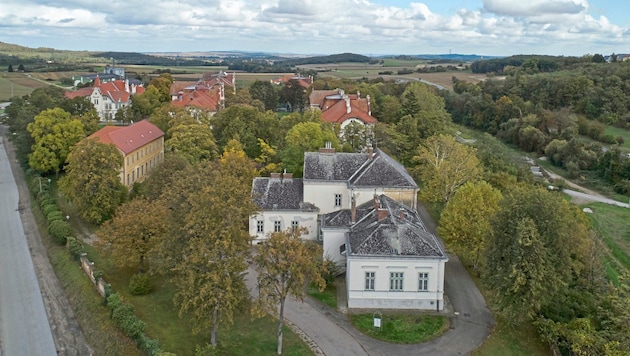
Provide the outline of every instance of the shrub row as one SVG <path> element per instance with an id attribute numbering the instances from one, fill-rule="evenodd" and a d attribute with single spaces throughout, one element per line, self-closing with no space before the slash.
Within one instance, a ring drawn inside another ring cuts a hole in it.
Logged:
<path id="1" fill-rule="evenodd" d="M 84 250 L 83 244 L 74 236 L 72 229 L 57 206 L 56 201 L 50 191 L 48 180 L 27 169 L 26 174 L 30 177 L 29 188 L 36 199 L 41 210 L 47 221 L 48 234 L 60 245 L 66 245 L 70 254 L 76 261 L 80 261 L 80 257 Z M 123 303 L 118 294 L 112 292 L 111 287 L 107 287 L 106 292 L 105 303 L 111 312 L 110 316 L 120 330 L 126 335 L 136 341 L 138 348 L 146 354 L 153 356 L 165 356 L 173 354 L 161 351 L 157 340 L 149 338 L 144 332 L 145 328 L 144 322 L 137 318 L 132 305 Z M 147 282 L 141 278 L 137 282 L 140 289 L 147 288 Z M 101 275 L 95 272 L 94 277 L 98 280 Z"/>

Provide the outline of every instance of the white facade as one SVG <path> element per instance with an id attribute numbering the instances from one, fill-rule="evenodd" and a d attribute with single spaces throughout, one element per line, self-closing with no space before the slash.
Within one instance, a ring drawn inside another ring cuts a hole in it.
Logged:
<path id="1" fill-rule="evenodd" d="M 308 202 L 313 204 L 319 208 L 321 214 L 324 214 L 342 209 L 346 209 L 350 208 L 350 196 L 347 182 L 337 181 L 320 181 L 304 180 L 304 202 Z M 340 201 L 336 199 L 340 197 Z"/>
<path id="2" fill-rule="evenodd" d="M 346 276 L 349 308 L 390 309 L 420 309 L 441 311 L 444 307 L 444 271 L 446 259 L 434 259 L 394 256 L 388 257 L 348 256 Z M 397 287 L 401 287 L 399 291 Z"/>
<path id="3" fill-rule="evenodd" d="M 343 256 L 339 247 L 345 244 L 346 237 L 345 235 L 348 229 L 326 229 L 322 228 L 322 234 L 323 248 L 324 258 L 328 258 L 334 262 L 339 266 L 345 266 L 346 262 L 345 253 Z"/>
<path id="4" fill-rule="evenodd" d="M 291 210 L 283 211 L 266 210 L 250 216 L 249 229 L 249 234 L 254 237 L 253 243 L 257 244 L 267 239 L 271 233 L 279 231 L 284 231 L 294 226 L 298 228 L 304 227 L 308 230 L 308 234 L 303 235 L 302 238 L 309 240 L 317 240 L 318 232 L 318 215 L 317 211 L 308 212 Z M 260 232 L 260 227 L 262 228 Z"/>

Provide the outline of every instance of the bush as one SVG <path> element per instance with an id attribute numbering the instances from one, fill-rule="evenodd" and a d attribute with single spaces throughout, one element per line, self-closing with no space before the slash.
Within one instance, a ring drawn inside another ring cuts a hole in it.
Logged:
<path id="1" fill-rule="evenodd" d="M 72 230 L 69 224 L 62 220 L 55 220 L 50 222 L 48 226 L 48 231 L 51 236 L 61 245 L 65 245 L 68 237 L 72 235 Z"/>
<path id="2" fill-rule="evenodd" d="M 129 283 L 130 293 L 134 295 L 144 295 L 148 294 L 152 291 L 152 287 L 149 275 L 145 273 L 137 273 L 132 276 Z"/>
<path id="3" fill-rule="evenodd" d="M 138 337 L 137 343 L 138 347 L 142 350 L 148 355 L 156 355 L 161 354 L 161 352 L 158 340 L 153 339 L 148 337 L 144 334 L 143 334 Z"/>
<path id="4" fill-rule="evenodd" d="M 77 239 L 73 236 L 69 236 L 67 237 L 67 241 L 68 249 L 70 254 L 74 259 L 78 261 L 79 260 L 81 255 L 84 251 L 84 247 L 82 243 Z"/>
<path id="5" fill-rule="evenodd" d="M 57 206 L 54 204 L 49 204 L 51 203 L 44 205 L 41 206 L 41 210 L 44 216 L 48 216 L 48 214 L 54 211 L 59 211 Z M 61 215 L 61 212 L 60 213 Z"/>
<path id="6" fill-rule="evenodd" d="M 48 220 L 49 225 L 54 221 L 61 221 L 65 222 L 63 217 L 61 211 L 57 210 L 52 210 L 54 211 L 50 211 L 46 216 L 47 222 Z"/>
<path id="7" fill-rule="evenodd" d="M 140 337 L 144 335 L 145 324 L 135 316 L 134 311 L 134 307 L 123 302 L 118 294 L 114 293 L 107 298 L 107 305 L 110 310 L 112 319 L 123 333 L 137 341 L 139 341 Z"/>

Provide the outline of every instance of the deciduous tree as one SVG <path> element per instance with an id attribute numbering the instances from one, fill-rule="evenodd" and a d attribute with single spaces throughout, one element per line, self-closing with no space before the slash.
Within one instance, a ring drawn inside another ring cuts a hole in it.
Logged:
<path id="1" fill-rule="evenodd" d="M 477 149 L 457 142 L 453 136 L 440 135 L 429 138 L 419 149 L 413 160 L 421 164 L 416 168 L 422 184 L 422 189 L 420 193 L 421 198 L 430 202 L 438 202 L 447 203 L 455 193 L 459 187 L 469 181 L 474 181 L 479 178 L 482 171 L 480 163 L 475 154 Z"/>
<path id="2" fill-rule="evenodd" d="M 123 163 L 122 155 L 114 145 L 102 143 L 93 139 L 85 139 L 72 148 L 67 160 L 66 175 L 61 178 L 59 183 L 61 191 L 71 200 L 82 218 L 91 223 L 100 223 L 112 217 L 118 207 L 124 200 L 127 194 L 127 190 L 120 180 L 119 173 Z"/>
<path id="3" fill-rule="evenodd" d="M 169 130 L 170 138 L 165 143 L 166 146 L 186 159 L 191 163 L 202 160 L 209 160 L 217 157 L 217 146 L 209 127 L 195 123 L 186 125 L 179 125 Z"/>
<path id="4" fill-rule="evenodd" d="M 490 221 L 499 208 L 499 203 L 502 196 L 500 192 L 484 181 L 476 183 L 468 182 L 458 189 L 453 198 L 449 201 L 441 215 L 438 233 L 453 249 L 456 253 L 472 262 L 473 267 L 477 268 L 481 255 L 485 251 L 492 228 Z"/>
<path id="5" fill-rule="evenodd" d="M 61 165 L 65 162 L 71 147 L 85 137 L 83 125 L 78 119 L 71 118 L 70 114 L 59 108 L 55 108 L 46 110 L 37 115 L 32 123 L 28 124 L 27 129 L 34 141 L 32 148 L 32 152 L 29 156 L 29 165 L 36 170 L 43 172 L 59 172 Z"/>
<path id="6" fill-rule="evenodd" d="M 157 263 L 155 270 L 169 275 L 177 290 L 174 300 L 182 317 L 190 318 L 194 333 L 211 328 L 211 345 L 217 345 L 218 326 L 222 323 L 232 324 L 234 309 L 247 294 L 242 275 L 246 268 L 251 238 L 246 227 L 249 217 L 255 210 L 250 198 L 251 184 L 254 173 L 254 166 L 237 142 L 228 142 L 225 152 L 219 160 L 197 163 L 180 173 L 170 189 L 164 192 L 160 200 L 172 211 L 170 219 L 171 230 L 156 249 Z"/>
<path id="7" fill-rule="evenodd" d="M 585 267 L 592 242 L 589 232 L 590 225 L 581 211 L 564 200 L 561 196 L 551 193 L 544 189 L 523 185 L 516 185 L 504 194 L 500 209 L 492 221 L 493 233 L 488 245 L 486 272 L 486 280 L 499 297 L 499 306 L 518 320 L 517 316 L 535 317 L 546 306 L 553 303 L 559 292 L 564 290 L 573 280 L 574 276 L 580 276 Z"/>
<path id="8" fill-rule="evenodd" d="M 259 314 L 272 310 L 277 318 L 278 322 L 277 332 L 278 340 L 277 354 L 282 354 L 282 350 L 284 314 L 286 298 L 290 295 L 302 301 L 304 297 L 306 284 L 310 281 L 316 284 L 321 292 L 327 284 L 322 277 L 323 268 L 321 247 L 310 242 L 301 240 L 300 236 L 307 232 L 303 229 L 290 229 L 286 231 L 271 233 L 268 240 L 260 247 L 258 253 L 254 258 L 258 275 L 259 296 L 255 311 Z"/>
<path id="9" fill-rule="evenodd" d="M 167 219 L 169 211 L 163 204 L 152 202 L 145 198 L 136 198 L 122 205 L 116 211 L 115 217 L 104 224 L 99 234 L 98 244 L 111 255 L 116 264 L 119 268 L 128 267 L 137 267 L 141 271 L 145 270 L 148 253 L 164 235 L 167 230 Z"/>

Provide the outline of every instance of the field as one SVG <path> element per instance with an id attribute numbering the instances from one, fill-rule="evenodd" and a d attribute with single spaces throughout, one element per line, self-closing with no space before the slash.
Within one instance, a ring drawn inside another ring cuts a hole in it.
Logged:
<path id="1" fill-rule="evenodd" d="M 14 73 L 2 72 L 0 75 L 0 102 L 4 102 L 9 101 L 10 98 L 14 96 L 20 96 L 28 94 L 35 89 L 46 86 L 48 84 L 30 78 L 23 74 L 19 73 Z"/>

